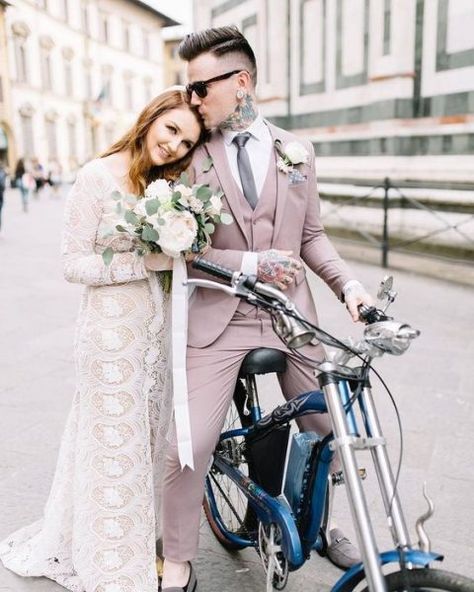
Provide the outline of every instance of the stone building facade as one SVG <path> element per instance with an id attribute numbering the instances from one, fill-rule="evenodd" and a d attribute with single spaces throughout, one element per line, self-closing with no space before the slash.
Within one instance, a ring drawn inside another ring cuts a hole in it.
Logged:
<path id="1" fill-rule="evenodd" d="M 178 24 L 141 0 L 10 0 L 5 13 L 5 26 L 8 54 L 8 65 L 11 81 L 10 98 L 14 151 L 18 157 L 37 158 L 46 167 L 54 160 L 65 172 L 72 171 L 116 140 L 129 126 L 143 106 L 165 86 L 161 28 Z"/>
<path id="2" fill-rule="evenodd" d="M 195 0 L 195 29 L 234 23 L 245 33 L 256 51 L 259 68 L 258 94 L 262 112 L 277 124 L 311 138 L 316 148 L 320 179 L 344 182 L 351 180 L 378 180 L 388 175 L 396 181 L 411 180 L 422 185 L 433 184 L 448 188 L 474 183 L 474 15 L 474 2 L 470 0 Z"/>

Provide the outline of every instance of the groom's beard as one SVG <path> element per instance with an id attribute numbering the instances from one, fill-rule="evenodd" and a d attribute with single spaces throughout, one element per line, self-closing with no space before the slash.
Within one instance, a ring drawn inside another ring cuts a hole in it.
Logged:
<path id="1" fill-rule="evenodd" d="M 233 113 L 232 113 L 217 126 L 222 130 L 233 131 L 241 131 L 247 129 L 256 118 L 258 114 L 256 103 L 254 99 L 250 94 L 246 94 L 242 100 L 237 105 Z"/>

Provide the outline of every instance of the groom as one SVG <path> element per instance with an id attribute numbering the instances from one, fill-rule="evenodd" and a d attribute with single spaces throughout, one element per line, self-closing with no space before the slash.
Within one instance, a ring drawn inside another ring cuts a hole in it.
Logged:
<path id="1" fill-rule="evenodd" d="M 313 149 L 311 143 L 270 124 L 258 113 L 255 91 L 257 72 L 255 56 L 245 37 L 234 27 L 221 27 L 188 34 L 180 45 L 180 57 L 188 62 L 188 93 L 191 103 L 197 106 L 206 127 L 212 131 L 209 142 L 195 151 L 190 172 L 193 182 L 206 184 L 224 191 L 223 207 L 233 215 L 234 223 L 229 226 L 217 226 L 205 258 L 230 268 L 252 274 L 283 289 L 307 318 L 317 323 L 316 313 L 302 262 L 326 282 L 340 300 L 345 302 L 353 319 L 358 320 L 357 305 L 373 301 L 337 254 L 325 233 L 320 218 Z M 170 447 L 164 478 L 164 562 L 163 592 L 192 592 L 196 587 L 196 578 L 189 561 L 197 555 L 200 516 L 206 471 L 230 404 L 242 360 L 250 350 L 260 347 L 283 349 L 288 355 L 288 371 L 279 378 L 283 393 L 287 399 L 315 388 L 314 373 L 285 348 L 273 331 L 269 316 L 244 302 L 218 291 L 197 288 L 190 302 L 187 365 L 189 404 L 195 470 L 181 469 L 175 443 Z M 331 531 L 330 558 L 345 568 L 360 560 L 355 549 L 337 528 Z M 326 434 L 331 430 L 326 416 L 308 416 L 300 420 L 300 429 Z M 323 359 L 322 347 L 307 346 L 314 360 Z"/>

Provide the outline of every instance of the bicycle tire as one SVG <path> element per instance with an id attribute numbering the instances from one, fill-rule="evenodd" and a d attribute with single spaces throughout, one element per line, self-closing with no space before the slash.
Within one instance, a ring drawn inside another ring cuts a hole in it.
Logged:
<path id="1" fill-rule="evenodd" d="M 388 592 L 423 592 L 440 591 L 449 592 L 474 592 L 474 581 L 461 575 L 437 569 L 422 568 L 417 569 L 398 571 L 385 576 Z M 368 592 L 368 588 L 364 588 L 363 592 Z"/>
<path id="2" fill-rule="evenodd" d="M 249 506 L 247 499 L 237 486 L 225 475 L 218 471 L 213 465 L 208 473 L 207 482 L 203 503 L 204 514 L 211 530 L 219 543 L 229 551 L 237 551 L 248 546 L 237 542 L 229 535 L 236 534 L 253 540 L 256 536 L 257 522 L 255 514 Z M 227 415 L 223 431 L 250 426 L 252 422 L 251 417 L 243 414 L 244 405 L 247 394 L 244 386 L 240 380 L 236 384 L 233 400 Z M 243 461 L 237 466 L 252 479 L 253 469 L 251 460 L 245 456 L 244 438 L 236 439 L 243 448 L 242 457 Z M 207 488 L 211 488 L 217 506 L 216 511 L 212 511 Z"/>

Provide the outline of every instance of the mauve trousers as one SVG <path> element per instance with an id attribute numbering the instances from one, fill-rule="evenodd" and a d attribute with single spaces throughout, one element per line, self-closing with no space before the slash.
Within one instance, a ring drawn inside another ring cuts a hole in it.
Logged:
<path id="1" fill-rule="evenodd" d="M 240 366 L 245 356 L 250 350 L 262 347 L 269 347 L 281 350 L 288 354 L 288 369 L 279 379 L 283 394 L 288 399 L 317 388 L 318 384 L 313 371 L 289 351 L 274 333 L 269 319 L 263 312 L 252 318 L 236 312 L 231 322 L 222 335 L 208 347 L 202 348 L 187 347 L 187 367 L 189 406 L 195 470 L 191 470 L 187 467 L 181 471 L 174 434 L 167 457 L 164 478 L 163 507 L 163 535 L 164 557 L 178 562 L 190 560 L 197 556 L 201 510 L 204 493 L 205 478 L 211 456 L 215 447 L 231 402 Z M 328 415 L 313 414 L 299 419 L 300 430 L 313 431 L 325 436 L 331 429 Z M 321 347 L 305 346 L 304 353 L 315 359 L 321 359 L 324 354 Z"/>

